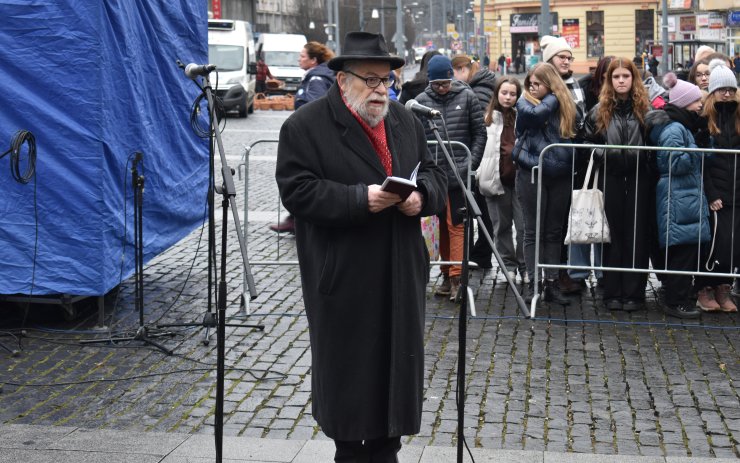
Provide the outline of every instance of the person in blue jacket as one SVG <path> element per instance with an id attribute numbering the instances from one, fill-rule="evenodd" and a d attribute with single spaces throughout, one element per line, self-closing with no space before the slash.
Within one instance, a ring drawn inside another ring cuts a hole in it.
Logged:
<path id="1" fill-rule="evenodd" d="M 678 79 L 672 72 L 665 75 L 663 81 L 669 89 L 669 102 L 663 109 L 651 112 L 646 118 L 650 140 L 653 145 L 672 149 L 657 151 L 656 161 L 659 177 L 656 189 L 656 202 L 659 243 L 665 255 L 667 270 L 678 270 L 689 271 L 696 270 L 700 245 L 710 239 L 708 204 L 703 189 L 702 173 L 703 153 L 684 151 L 680 148 L 697 148 L 694 135 L 701 129 L 700 113 L 702 106 L 702 93 L 698 86 Z M 663 278 L 665 300 L 661 307 L 667 315 L 682 318 L 697 318 L 700 314 L 694 303 L 688 302 L 693 281 L 691 275 L 666 274 Z"/>
<path id="2" fill-rule="evenodd" d="M 517 114 L 515 126 L 516 140 L 512 156 L 518 167 L 515 180 L 515 190 L 522 208 L 524 221 L 524 257 L 530 281 L 539 281 L 540 276 L 535 270 L 535 255 L 538 178 L 532 179 L 532 169 L 538 165 L 542 150 L 548 145 L 554 143 L 568 143 L 576 134 L 576 106 L 569 91 L 555 67 L 548 63 L 539 63 L 530 69 L 525 79 L 523 96 L 516 103 Z M 542 246 L 542 256 L 539 260 L 546 264 L 559 264 L 563 239 L 563 232 L 571 191 L 571 170 L 572 162 L 571 151 L 566 148 L 555 148 L 547 152 L 542 160 L 541 223 L 540 233 Z M 569 304 L 569 300 L 561 294 L 557 279 L 558 269 L 545 269 L 544 300 L 564 305 Z M 525 302 L 530 303 L 534 293 L 530 284 L 525 291 Z"/>
<path id="3" fill-rule="evenodd" d="M 299 60 L 299 66 L 306 71 L 299 88 L 296 93 L 295 104 L 295 109 L 299 108 L 305 104 L 324 96 L 335 81 L 335 73 L 328 68 L 327 62 L 334 57 L 334 53 L 324 45 L 315 41 L 311 41 L 306 44 L 301 52 Z"/>

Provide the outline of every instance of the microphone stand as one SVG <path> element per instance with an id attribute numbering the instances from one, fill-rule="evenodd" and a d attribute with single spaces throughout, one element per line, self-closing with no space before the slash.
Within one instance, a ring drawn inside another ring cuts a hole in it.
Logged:
<path id="1" fill-rule="evenodd" d="M 222 178 L 223 182 L 221 186 L 214 188 L 222 197 L 221 263 L 217 305 L 217 379 L 215 425 L 216 463 L 222 463 L 223 443 L 224 387 L 225 373 L 225 341 L 226 295 L 227 291 L 226 280 L 226 265 L 228 210 L 230 205 L 232 213 L 243 262 L 251 301 L 258 296 L 248 259 L 246 246 L 235 200 L 236 190 L 233 178 L 233 169 L 228 166 L 220 133 L 212 89 L 208 75 L 204 75 L 204 91 L 208 100 L 211 129 L 218 147 L 221 163 Z M 253 328 L 264 330 L 264 325 L 237 325 L 237 326 Z"/>
<path id="2" fill-rule="evenodd" d="M 468 172 L 466 182 L 460 177 L 457 166 L 447 149 L 433 118 L 427 118 L 429 126 L 433 133 L 462 191 L 465 201 L 465 205 L 461 210 L 464 214 L 464 238 L 462 268 L 460 287 L 458 294 L 460 305 L 459 320 L 458 361 L 456 401 L 458 409 L 457 438 L 457 463 L 463 463 L 464 432 L 465 388 L 467 320 L 468 298 L 473 294 L 468 290 L 469 272 L 469 264 L 468 259 L 469 247 L 472 236 L 472 229 L 473 219 L 477 220 L 479 232 L 484 234 L 500 267 L 506 268 L 481 217 L 481 212 L 470 190 L 470 168 Z M 530 315 L 525 303 L 513 280 L 509 277 L 508 272 L 503 272 L 506 279 L 515 296 L 520 311 L 529 319 Z"/>

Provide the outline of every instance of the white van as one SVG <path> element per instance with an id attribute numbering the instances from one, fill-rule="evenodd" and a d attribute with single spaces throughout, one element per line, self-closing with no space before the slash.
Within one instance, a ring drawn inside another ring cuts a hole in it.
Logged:
<path id="1" fill-rule="evenodd" d="M 299 34 L 289 34 L 263 33 L 259 35 L 257 43 L 257 53 L 264 58 L 265 62 L 268 66 L 271 73 L 275 78 L 285 82 L 284 91 L 293 93 L 297 91 L 304 75 L 305 71 L 300 68 L 298 63 L 301 50 L 303 49 L 307 42 L 305 35 Z"/>
<path id="2" fill-rule="evenodd" d="M 222 100 L 226 111 L 237 111 L 240 117 L 247 117 L 247 114 L 253 112 L 253 106 L 255 91 L 256 58 L 254 40 L 251 26 L 248 22 L 237 20 L 208 19 L 208 27 L 209 63 L 216 64 L 218 73 L 218 85 L 215 92 Z"/>

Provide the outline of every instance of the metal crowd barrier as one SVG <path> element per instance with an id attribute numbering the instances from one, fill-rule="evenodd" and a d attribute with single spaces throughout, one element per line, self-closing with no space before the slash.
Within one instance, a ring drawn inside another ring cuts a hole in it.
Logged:
<path id="1" fill-rule="evenodd" d="M 740 273 L 715 273 L 701 270 L 702 253 L 700 240 L 701 230 L 697 238 L 697 244 L 699 248 L 696 271 L 667 270 L 653 267 L 639 268 L 635 266 L 635 248 L 632 249 L 632 266 L 627 268 L 589 265 L 547 264 L 540 262 L 540 247 L 542 167 L 542 160 L 549 150 L 560 147 L 573 149 L 573 174 L 575 170 L 576 149 L 624 149 L 635 150 L 636 146 L 556 143 L 546 146 L 542 151 L 539 157 L 539 163 L 532 171 L 531 180 L 534 184 L 534 176 L 538 175 L 536 228 L 535 239 L 535 276 L 530 276 L 534 289 L 534 296 L 532 300 L 530 311 L 531 317 L 535 317 L 537 306 L 541 295 L 539 291 L 539 276 L 542 269 L 553 269 L 626 272 L 664 274 L 734 278 L 740 277 Z M 722 156 L 740 154 L 740 150 L 696 148 L 657 147 L 652 146 L 640 146 L 638 156 L 645 156 L 647 151 L 703 152 L 701 175 L 703 179 L 705 160 L 709 154 Z M 608 167 L 608 156 L 604 156 L 604 164 L 601 168 L 602 175 L 606 175 L 606 171 Z M 667 267 L 669 246 L 664 248 L 660 248 L 665 252 L 664 267 Z M 740 263 L 734 262 L 731 257 L 730 268 L 735 269 Z M 571 184 L 571 190 L 580 188 L 582 185 L 575 185 L 572 179 Z M 633 230 L 633 243 L 635 243 L 636 233 L 636 226 Z M 733 221 L 735 216 L 735 209 L 737 205 L 733 203 Z M 635 218 L 637 213 L 637 203 L 634 204 Z M 641 175 L 638 161 L 637 176 Z M 732 239 L 733 247 L 735 243 L 733 229 Z M 571 252 L 569 248 L 568 261 L 570 262 Z M 668 197 L 669 203 L 671 190 L 669 187 Z M 673 177 L 669 172 L 669 183 Z M 735 165 L 739 162 L 735 158 Z M 648 171 L 642 175 L 649 175 Z M 735 193 L 733 185 L 733 198 Z M 637 202 L 637 194 L 634 201 Z M 654 196 L 651 200 L 655 201 Z"/>
<path id="2" fill-rule="evenodd" d="M 243 228 L 245 238 L 249 243 L 249 230 L 248 226 L 249 218 L 249 186 L 250 176 L 249 161 L 251 153 L 257 145 L 264 144 L 276 144 L 280 141 L 276 139 L 264 139 L 256 141 L 249 145 L 244 145 L 244 150 L 241 162 L 237 167 L 238 174 L 240 179 L 242 178 L 242 167 L 244 171 Z M 289 265 L 298 266 L 298 260 L 280 260 L 280 243 L 281 239 L 278 234 L 276 254 L 277 252 L 278 260 L 268 260 L 250 261 L 250 265 L 255 266 L 276 266 Z M 248 315 L 250 314 L 248 290 L 247 288 L 246 273 L 243 278 L 242 294 L 241 298 L 243 307 Z M 469 149 L 464 143 L 453 141 L 446 144 L 452 148 L 456 147 L 464 149 L 466 153 L 468 162 L 468 170 L 470 173 L 471 159 L 471 154 Z M 434 261 L 431 265 L 462 265 L 461 261 Z M 428 141 L 428 147 L 438 147 L 438 141 Z M 442 157 L 437 159 L 437 162 L 447 163 L 443 153 L 437 153 Z M 278 223 L 280 220 L 280 199 L 277 199 Z M 468 188 L 470 188 L 471 182 L 471 176 L 469 175 L 467 181 Z M 472 261 L 469 265 L 476 266 Z"/>

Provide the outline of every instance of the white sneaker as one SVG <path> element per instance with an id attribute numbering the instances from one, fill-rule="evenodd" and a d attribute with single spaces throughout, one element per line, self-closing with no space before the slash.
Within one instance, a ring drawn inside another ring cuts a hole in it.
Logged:
<path id="1" fill-rule="evenodd" d="M 522 283 L 527 284 L 531 283 L 527 272 L 525 272 L 521 274 L 522 278 Z"/>
<path id="2" fill-rule="evenodd" d="M 516 283 L 516 272 L 514 271 L 507 271 L 507 273 L 512 282 Z"/>

